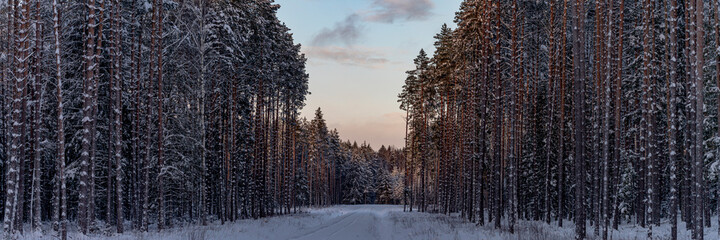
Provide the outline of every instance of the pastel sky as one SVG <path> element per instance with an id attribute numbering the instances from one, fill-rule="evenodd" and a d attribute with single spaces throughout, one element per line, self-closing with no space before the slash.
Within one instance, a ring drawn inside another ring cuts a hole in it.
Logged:
<path id="1" fill-rule="evenodd" d="M 369 143 L 376 150 L 382 145 L 404 147 L 405 113 L 399 109 L 397 98 L 406 77 L 405 71 L 413 68 L 412 60 L 416 57 L 421 47 L 430 53 L 434 51 L 433 38 L 444 22 L 453 27 L 454 15 L 462 0 L 275 0 L 281 7 L 278 11 L 278 17 L 290 28 L 296 42 L 302 44 L 302 50 L 308 57 L 307 70 L 310 76 L 309 85 L 310 94 L 301 115 L 310 119 L 314 116 L 315 109 L 321 107 L 329 128 L 339 130 L 342 139 Z"/>

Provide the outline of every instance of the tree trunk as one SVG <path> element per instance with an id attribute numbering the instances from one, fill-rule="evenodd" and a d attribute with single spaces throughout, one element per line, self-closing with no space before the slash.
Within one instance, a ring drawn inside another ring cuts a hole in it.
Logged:
<path id="1" fill-rule="evenodd" d="M 695 146 L 696 151 L 695 160 L 695 186 L 696 190 L 695 195 L 695 222 L 694 226 L 696 231 L 696 239 L 702 240 L 704 238 L 703 229 L 703 217 L 704 213 L 703 204 L 703 166 L 704 158 L 703 139 L 704 107 L 704 76 L 703 72 L 704 62 L 704 20 L 703 16 L 704 2 L 701 0 L 696 0 L 695 9 L 696 25 L 696 80 L 696 113 L 695 125 L 696 123 Z"/>
<path id="2" fill-rule="evenodd" d="M 607 19 L 607 23 L 605 31 L 607 35 L 605 52 L 603 53 L 605 56 L 605 68 L 603 74 L 605 74 L 604 92 L 604 107 L 603 111 L 604 115 L 603 119 L 604 123 L 603 130 L 603 161 L 602 204 L 601 208 L 603 225 L 604 223 L 602 234 L 604 240 L 608 240 L 608 231 L 610 220 L 608 215 L 609 209 L 609 196 L 612 192 L 609 185 L 610 171 L 611 164 L 610 163 L 609 147 L 610 135 L 610 126 L 611 96 L 612 76 L 611 71 L 613 59 L 612 58 L 612 42 L 613 38 L 612 31 L 613 7 L 612 1 L 606 1 L 606 9 L 608 9 Z"/>
<path id="3" fill-rule="evenodd" d="M 152 43 L 154 47 L 157 60 L 155 72 L 158 86 L 157 93 L 158 123 L 158 158 L 157 162 L 158 166 L 158 218 L 158 229 L 161 230 L 165 227 L 165 207 L 164 190 L 165 188 L 163 178 L 164 180 L 164 162 L 163 155 L 164 151 L 163 118 L 163 49 L 162 41 L 163 29 L 163 4 L 157 0 L 154 0 L 153 5 L 154 14 L 153 15 L 153 21 L 155 25 L 155 29 L 153 31 L 153 38 Z"/>
<path id="4" fill-rule="evenodd" d="M 79 180 L 80 190 L 78 200 L 78 223 L 80 230 L 83 234 L 87 234 L 90 218 L 89 214 L 90 202 L 90 194 L 92 186 L 90 183 L 90 164 L 91 158 L 90 154 L 91 148 L 91 142 L 94 137 L 92 134 L 92 125 L 93 111 L 92 98 L 94 90 L 94 68 L 97 67 L 94 61 L 94 51 L 96 50 L 95 33 L 96 20 L 95 11 L 96 9 L 95 0 L 89 0 L 87 5 L 88 9 L 88 13 L 87 32 L 85 38 L 85 76 L 83 87 L 83 106 L 82 110 L 83 116 L 82 122 L 83 126 L 83 132 L 82 147 L 80 159 L 80 175 Z"/>
<path id="5" fill-rule="evenodd" d="M 676 172 L 677 172 L 677 152 L 676 136 L 677 132 L 676 125 L 677 104 L 676 100 L 677 70 L 677 22 L 677 2 L 672 0 L 667 16 L 669 28 L 668 38 L 669 40 L 669 58 L 670 67 L 669 71 L 668 104 L 668 144 L 670 171 L 670 197 L 670 207 L 671 239 L 676 240 L 678 235 L 677 226 L 678 195 L 676 190 L 677 182 Z"/>
<path id="6" fill-rule="evenodd" d="M 715 22 L 716 46 L 720 46 L 720 7 L 720 3 L 716 1 L 711 1 L 714 3 L 713 7 L 715 11 Z M 718 221 L 718 234 L 720 234 L 720 166 L 714 171 L 716 172 L 717 184 L 717 213 L 719 214 Z M 716 48 L 716 87 L 720 88 L 720 47 Z M 720 95 L 718 95 L 718 101 L 717 99 L 718 109 L 718 130 L 717 137 L 720 137 Z M 716 152 L 716 161 L 720 161 L 720 146 Z"/>
<path id="7" fill-rule="evenodd" d="M 502 144 L 501 140 L 502 130 L 503 102 L 503 93 L 500 66 L 495 66 L 496 71 L 495 75 L 496 79 L 494 87 L 495 89 L 495 130 L 493 133 L 494 143 L 493 147 L 494 151 L 494 196 L 493 194 L 494 226 L 497 229 L 501 229 L 501 218 L 503 211 L 502 206 L 502 195 L 503 189 L 501 176 L 502 152 Z M 496 39 L 496 45 L 494 48 L 494 58 L 496 59 L 496 63 L 499 63 L 501 49 L 500 48 L 500 40 L 501 39 Z M 494 16 L 497 20 L 495 28 L 496 32 L 497 33 L 499 29 L 500 21 L 501 16 L 499 6 L 494 7 Z M 499 33 L 494 36 L 500 38 Z"/>
<path id="8" fill-rule="evenodd" d="M 113 55 L 112 79 L 111 83 L 115 84 L 112 89 L 114 98 L 114 135 L 115 139 L 114 146 L 115 178 L 115 183 L 116 225 L 118 233 L 124 233 L 123 202 L 123 179 L 124 175 L 122 157 L 122 95 L 123 83 L 120 74 L 122 70 L 121 66 L 122 62 L 121 37 L 121 17 L 120 19 L 121 5 L 119 0 L 114 0 L 114 9 L 112 21 L 113 21 L 113 45 L 112 50 L 114 51 Z"/>
<path id="9" fill-rule="evenodd" d="M 41 140 L 41 130 L 40 132 L 42 101 L 41 95 L 42 87 L 42 72 L 41 65 L 43 44 L 41 14 L 39 13 L 40 5 L 40 0 L 35 0 L 35 7 L 35 43 L 33 56 L 34 58 L 34 82 L 32 99 L 33 103 L 33 128 L 32 126 L 33 136 L 32 148 L 33 156 L 32 187 L 31 198 L 31 220 L 33 231 L 39 232 L 42 209 L 41 202 L 41 167 L 40 163 L 42 148 L 40 144 Z"/>
<path id="10" fill-rule="evenodd" d="M 560 81 L 560 110 L 559 127 L 558 168 L 558 205 L 557 212 L 558 226 L 563 227 L 564 212 L 564 203 L 563 199 L 564 195 L 565 169 L 564 162 L 565 164 L 564 155 L 564 150 L 565 142 L 564 144 L 565 104 L 565 88 L 567 68 L 566 70 L 567 56 L 566 48 L 567 44 L 567 13 L 568 7 L 567 0 L 563 0 L 563 14 L 561 34 L 562 40 L 562 49 L 560 57 L 561 68 Z"/>
<path id="11" fill-rule="evenodd" d="M 57 168 L 56 177 L 56 186 L 58 194 L 55 198 L 55 219 L 60 222 L 55 224 L 59 227 L 58 234 L 58 238 L 63 240 L 67 239 L 67 201 L 66 188 L 65 165 L 65 143 L 64 120 L 63 91 L 63 83 L 61 63 L 61 46 L 60 37 L 61 33 L 59 7 L 58 0 L 53 0 L 53 19 L 54 25 L 53 29 L 55 45 L 55 56 L 56 85 L 57 109 L 57 147 L 56 164 Z"/>
<path id="12" fill-rule="evenodd" d="M 621 186 L 620 174 L 620 170 L 624 163 L 621 158 L 623 149 L 622 140 L 622 121 L 621 123 L 622 115 L 622 91 L 623 55 L 624 19 L 624 0 L 620 0 L 619 7 L 618 27 L 617 44 L 617 59 L 615 91 L 615 119 L 614 132 L 615 136 L 614 149 L 614 164 L 616 165 L 614 183 L 615 188 L 613 200 L 613 229 L 617 230 L 620 221 L 618 193 Z"/>
<path id="13" fill-rule="evenodd" d="M 647 224 L 648 230 L 647 235 L 648 239 L 652 239 L 653 215 L 653 206 L 654 194 L 653 190 L 654 182 L 654 171 L 653 167 L 655 159 L 654 152 L 654 144 L 653 125 L 654 113 L 653 108 L 652 83 L 654 83 L 653 68 L 652 62 L 653 60 L 653 34 L 654 30 L 653 25 L 653 6 L 650 0 L 645 0 L 644 4 L 643 31 L 643 106 L 644 104 L 643 117 L 645 126 L 644 129 L 645 133 L 640 136 L 645 138 L 645 143 L 643 143 L 646 147 L 643 153 L 644 162 L 646 163 L 646 172 L 647 176 L 646 180 L 647 192 L 646 200 L 647 218 Z"/>
<path id="14" fill-rule="evenodd" d="M 583 30 L 584 30 L 585 11 L 584 10 L 583 1 L 576 0 L 571 13 L 575 25 L 573 28 L 573 40 L 574 82 L 573 86 L 574 90 L 574 97 L 573 101 L 575 106 L 573 107 L 574 117 L 574 147 L 575 189 L 575 211 L 576 239 L 580 240 L 586 238 L 585 214 L 585 160 L 585 151 L 584 147 L 585 139 L 585 116 L 584 112 L 585 92 L 585 64 L 583 56 L 585 43 Z"/>

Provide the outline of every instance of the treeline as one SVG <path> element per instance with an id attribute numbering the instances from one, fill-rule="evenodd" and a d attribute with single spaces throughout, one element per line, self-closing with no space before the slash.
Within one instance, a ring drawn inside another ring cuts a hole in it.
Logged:
<path id="1" fill-rule="evenodd" d="M 624 223 L 637 224 L 647 229 L 648 238 L 653 237 L 653 227 L 667 221 L 671 226 L 671 239 L 678 239 L 678 221 L 682 221 L 695 239 L 702 239 L 707 228 L 719 223 L 711 223 L 711 217 L 720 211 L 720 135 L 720 91 L 720 8 L 717 1 L 689 0 L 626 1 L 622 0 L 579 1 L 575 0 L 518 1 L 465 0 L 455 16 L 456 30 L 443 26 L 436 36 L 434 56 L 429 57 L 423 50 L 414 61 L 416 68 L 409 71 L 399 102 L 408 115 L 406 190 L 403 201 L 411 209 L 444 213 L 460 212 L 467 220 L 502 228 L 500 219 L 507 218 L 507 229 L 513 233 L 519 220 L 540 220 L 562 226 L 565 219 L 575 222 L 577 240 L 593 236 L 608 238 L 608 231 Z M 593 228 L 590 234 L 586 232 L 587 225 Z"/>
<path id="2" fill-rule="evenodd" d="M 321 109 L 317 109 L 314 118 L 309 121 L 303 118 L 300 123 L 302 131 L 300 139 L 310 139 L 304 143 L 309 150 L 305 151 L 306 155 L 301 157 L 301 164 L 311 164 L 318 161 L 320 165 L 310 166 L 305 166 L 309 175 L 303 172 L 297 178 L 300 182 L 299 188 L 303 190 L 305 184 L 315 189 L 308 192 L 315 195 L 301 195 L 299 199 L 308 200 L 311 206 L 334 204 L 400 204 L 402 200 L 403 188 L 405 159 L 403 150 L 392 147 L 381 146 L 376 152 L 368 143 L 357 144 L 357 142 L 341 141 L 338 130 L 328 130 Z"/>
<path id="3" fill-rule="evenodd" d="M 308 76 L 305 70 L 305 57 L 286 26 L 276 18 L 278 7 L 269 0 L 198 0 L 178 1 L 156 0 L 2 0 L 0 4 L 0 154 L 2 217 L 5 236 L 14 236 L 30 229 L 66 239 L 68 224 L 76 224 L 81 234 L 162 229 L 184 223 L 224 222 L 294 212 L 301 206 L 341 203 L 335 151 L 316 125 L 316 121 L 306 123 L 297 116 L 308 93 Z M 341 145 L 335 132 L 335 145 Z"/>
<path id="4" fill-rule="evenodd" d="M 404 161 L 404 154 L 402 150 L 383 146 L 376 152 L 368 145 L 364 143 L 359 146 L 355 142 L 351 144 L 349 141 L 342 144 L 342 148 L 345 154 L 345 158 L 339 158 L 338 162 L 342 176 L 340 180 L 343 184 L 342 189 L 341 203 L 346 204 L 401 204 L 404 188 L 404 178 L 403 173 Z"/>

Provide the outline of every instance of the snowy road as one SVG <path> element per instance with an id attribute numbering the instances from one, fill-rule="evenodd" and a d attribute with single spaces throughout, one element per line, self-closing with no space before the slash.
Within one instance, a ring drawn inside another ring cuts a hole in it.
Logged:
<path id="1" fill-rule="evenodd" d="M 302 213 L 285 215 L 260 219 L 248 219 L 222 225 L 217 221 L 207 226 L 178 226 L 159 232 L 151 231 L 147 233 L 132 232 L 121 235 L 109 235 L 96 234 L 89 236 L 81 236 L 76 232 L 70 232 L 70 239 L 110 239 L 123 240 L 138 239 L 199 240 L 511 240 L 553 240 L 574 239 L 574 225 L 566 224 L 564 228 L 558 228 L 556 223 L 549 224 L 533 221 L 520 221 L 514 234 L 510 234 L 503 218 L 503 230 L 494 229 L 491 223 L 481 226 L 467 222 L 459 217 L 436 214 L 412 212 L 404 212 L 402 206 L 386 205 L 341 205 L 324 208 L 306 209 Z M 613 239 L 621 240 L 632 239 L 645 239 L 646 230 L 634 225 L 622 225 L 619 231 L 613 231 Z M 654 234 L 662 238 L 669 234 L 669 225 L 665 224 L 654 229 Z M 717 231 L 707 231 L 705 239 L 717 239 Z M 51 236 L 31 236 L 20 239 L 55 239 Z M 681 231 L 681 239 L 689 238 L 689 232 Z M 587 227 L 592 231 L 592 225 Z"/>
<path id="2" fill-rule="evenodd" d="M 384 205 L 343 205 L 309 210 L 308 213 L 270 218 L 268 222 L 243 228 L 239 234 L 235 235 L 211 236 L 216 233 L 208 232 L 209 239 L 223 239 L 312 240 L 446 240 L 467 239 L 471 240 L 500 239 L 524 239 L 526 238 L 509 235 L 506 231 L 498 231 L 489 226 L 479 226 L 467 222 L 460 218 L 438 214 L 411 212 L 404 212 L 402 206 Z M 538 238 L 534 237 L 531 239 L 565 239 L 566 234 L 572 234 L 572 229 L 559 229 L 556 235 L 543 232 L 526 235 L 539 236 L 547 236 L 550 238 Z M 527 229 L 529 231 L 545 231 L 541 228 Z"/>
<path id="3" fill-rule="evenodd" d="M 350 212 L 336 218 L 330 222 L 317 227 L 311 231 L 303 233 L 298 237 L 290 238 L 293 240 L 319 240 L 342 239 L 348 240 L 375 239 L 380 238 L 377 230 L 376 232 L 378 221 L 382 220 L 378 216 L 370 212 Z"/>

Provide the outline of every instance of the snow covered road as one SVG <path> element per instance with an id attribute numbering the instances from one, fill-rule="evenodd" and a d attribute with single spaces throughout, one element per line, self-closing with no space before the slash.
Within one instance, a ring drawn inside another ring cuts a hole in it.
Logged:
<path id="1" fill-rule="evenodd" d="M 411 212 L 404 212 L 402 206 L 392 205 L 340 205 L 325 208 L 307 209 L 303 213 L 280 216 L 256 220 L 243 220 L 233 224 L 219 225 L 214 225 L 206 227 L 192 227 L 169 233 L 152 233 L 141 238 L 150 239 L 189 239 L 286 240 L 466 240 L 479 240 L 530 239 L 534 240 L 553 239 L 572 239 L 573 228 L 555 229 L 542 223 L 528 223 L 529 227 L 519 228 L 521 236 L 510 234 L 506 231 L 500 231 L 493 229 L 491 225 L 481 226 L 467 222 L 461 218 L 439 214 Z"/>
<path id="2" fill-rule="evenodd" d="M 480 226 L 467 222 L 459 217 L 436 214 L 412 212 L 404 212 L 402 206 L 392 205 L 341 205 L 324 208 L 306 209 L 302 213 L 285 215 L 260 219 L 248 219 L 222 225 L 218 221 L 205 226 L 178 226 L 159 232 L 151 231 L 147 233 L 132 232 L 121 235 L 111 235 L 95 234 L 91 236 L 80 236 L 75 230 L 69 233 L 70 239 L 114 239 L 119 240 L 142 239 L 152 240 L 157 239 L 182 240 L 511 240 L 553 240 L 574 239 L 574 226 L 570 223 L 559 229 L 556 223 L 548 224 L 535 221 L 520 221 L 516 229 L 516 234 L 510 234 L 507 230 L 507 225 L 503 222 L 503 230 L 494 229 L 491 224 Z M 613 240 L 645 239 L 646 230 L 635 225 L 620 225 L 620 231 L 613 231 Z M 662 226 L 654 228 L 654 235 L 661 237 L 669 235 L 669 226 L 664 222 Z M 20 239 L 55 239 L 51 236 L 30 235 Z M 706 239 L 717 239 L 717 231 L 706 229 Z M 689 238 L 689 232 L 681 231 L 681 239 Z M 593 227 L 588 225 L 591 234 Z"/>
<path id="3" fill-rule="evenodd" d="M 471 235 L 475 235 L 474 239 L 479 239 L 477 233 L 477 227 L 473 224 L 463 222 L 461 219 L 433 214 L 403 212 L 402 206 L 382 205 L 355 205 L 351 206 L 336 206 L 327 208 L 310 210 L 307 215 L 294 218 L 289 221 L 302 221 L 308 217 L 319 224 L 304 225 L 296 223 L 289 223 L 284 226 L 301 226 L 286 238 L 282 238 L 282 233 L 264 238 L 251 232 L 246 232 L 250 235 L 254 235 L 264 239 L 313 240 L 360 240 L 375 239 L 379 240 L 412 239 L 467 239 Z M 460 237 L 462 232 L 471 234 Z M 467 231 L 457 231 L 463 228 Z"/>
<path id="4" fill-rule="evenodd" d="M 297 237 L 291 238 L 291 240 L 317 240 L 344 239 L 346 240 L 377 239 L 379 235 L 376 226 L 379 220 L 375 215 L 369 212 L 351 212 L 335 218 L 334 220 L 326 224 L 321 225 L 310 231 L 302 234 Z"/>

